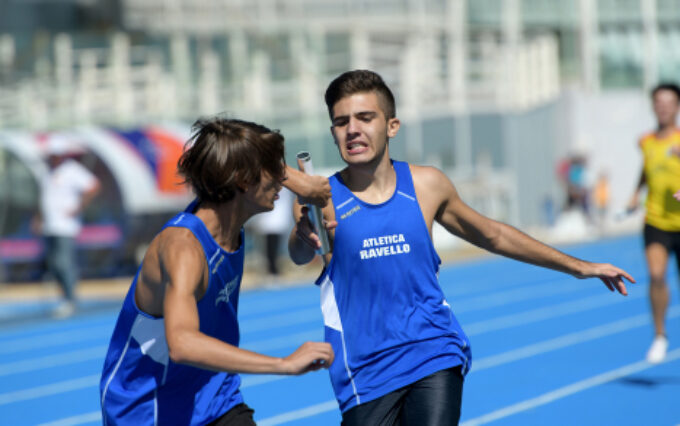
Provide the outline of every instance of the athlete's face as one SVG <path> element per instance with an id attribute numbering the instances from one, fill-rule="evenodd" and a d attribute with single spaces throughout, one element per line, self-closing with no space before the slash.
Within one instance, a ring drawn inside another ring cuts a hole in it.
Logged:
<path id="1" fill-rule="evenodd" d="M 348 164 L 364 164 L 382 160 L 387 151 L 388 139 L 396 136 L 400 125 L 398 118 L 387 119 L 383 111 L 380 107 L 379 96 L 374 92 L 365 92 L 351 95 L 340 99 L 333 107 L 331 131 L 342 158 Z"/>
<path id="2" fill-rule="evenodd" d="M 248 186 L 245 192 L 245 197 L 246 201 L 253 209 L 257 213 L 265 211 L 269 211 L 273 209 L 275 200 L 279 198 L 278 194 L 282 187 L 282 181 L 276 181 L 267 172 L 262 172 L 261 178 L 259 183 Z"/>
<path id="3" fill-rule="evenodd" d="M 675 124 L 678 113 L 680 109 L 680 100 L 674 92 L 670 90 L 658 90 L 653 97 L 653 108 L 659 124 L 661 126 L 667 126 Z"/>

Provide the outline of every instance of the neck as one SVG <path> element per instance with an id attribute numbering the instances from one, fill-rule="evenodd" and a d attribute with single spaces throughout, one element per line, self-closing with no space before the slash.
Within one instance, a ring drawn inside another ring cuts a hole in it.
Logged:
<path id="1" fill-rule="evenodd" d="M 657 135 L 661 137 L 665 137 L 676 131 L 677 129 L 675 122 L 672 122 L 667 124 L 663 124 L 659 123 L 657 131 Z"/>
<path id="2" fill-rule="evenodd" d="M 341 174 L 346 184 L 351 191 L 358 194 L 364 194 L 361 198 L 368 202 L 375 203 L 382 202 L 388 199 L 394 191 L 396 183 L 396 174 L 393 168 L 388 154 L 386 153 L 380 160 L 374 163 L 355 165 L 349 165 Z"/>
<path id="3" fill-rule="evenodd" d="M 195 214 L 198 218 L 202 220 L 210 234 L 221 247 L 229 252 L 237 251 L 241 244 L 240 235 L 241 229 L 250 216 L 244 212 L 241 203 L 238 202 L 239 194 L 233 199 L 228 202 L 219 204 L 211 203 L 201 203 L 198 208 Z"/>

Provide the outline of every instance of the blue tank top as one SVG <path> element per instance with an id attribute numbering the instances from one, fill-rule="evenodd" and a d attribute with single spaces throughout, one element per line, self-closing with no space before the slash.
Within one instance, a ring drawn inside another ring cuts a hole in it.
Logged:
<path id="1" fill-rule="evenodd" d="M 135 290 L 139 274 L 139 269 L 125 298 L 117 321 L 105 360 L 100 386 L 100 393 L 104 425 L 163 425 L 168 424 L 195 425 L 207 423 L 221 416 L 244 399 L 239 391 L 240 375 L 211 371 L 175 363 L 170 359 L 165 334 L 164 319 L 151 316 L 139 310 L 135 302 Z M 239 345 L 239 329 L 237 318 L 239 290 L 243 270 L 244 252 L 243 245 L 244 235 L 241 229 L 241 245 L 236 252 L 230 253 L 222 249 L 214 240 L 200 219 L 190 213 L 194 207 L 193 202 L 185 212 L 175 216 L 163 227 L 184 227 L 190 230 L 202 246 L 211 273 L 206 293 L 197 303 L 201 332 L 235 346 Z"/>
<path id="2" fill-rule="evenodd" d="M 438 371 L 460 365 L 464 374 L 469 370 L 471 357 L 469 343 L 444 296 L 438 281 L 440 259 L 435 250 L 418 202 L 408 163 L 392 161 L 397 178 L 396 189 L 391 198 L 382 204 L 368 204 L 357 198 L 345 185 L 339 173 L 330 178 L 337 225 L 334 239 L 332 260 L 317 281 L 320 286 L 326 340 L 334 348 L 335 360 L 330 369 L 331 380 L 341 411 L 375 399 Z"/>

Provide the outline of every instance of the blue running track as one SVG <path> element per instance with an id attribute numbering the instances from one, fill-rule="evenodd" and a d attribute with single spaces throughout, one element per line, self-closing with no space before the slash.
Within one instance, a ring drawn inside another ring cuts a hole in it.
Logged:
<path id="1" fill-rule="evenodd" d="M 471 340 L 473 355 L 472 370 L 466 379 L 463 400 L 462 424 L 537 425 L 680 425 L 680 317 L 677 270 L 670 270 L 671 304 L 668 314 L 669 353 L 665 363 L 650 366 L 643 358 L 653 335 L 648 303 L 646 270 L 639 236 L 630 236 L 562 248 L 570 254 L 596 261 L 608 261 L 624 268 L 638 280 L 638 285 L 630 285 L 628 298 L 610 292 L 597 280 L 578 280 L 570 276 L 497 257 L 491 257 L 444 266 L 440 273 L 440 282 L 453 309 Z M 37 304 L 0 304 L 0 426 L 100 424 L 98 382 L 104 356 L 117 313 L 118 305 L 91 306 L 70 319 L 58 321 L 38 317 L 20 322 L 7 320 L 21 311 L 39 311 Z M 322 340 L 323 328 L 317 288 L 312 284 L 292 288 L 243 292 L 241 299 L 240 314 L 242 347 L 276 356 L 285 356 L 306 340 Z M 258 425 L 339 425 L 340 417 L 325 370 L 298 377 L 244 376 L 242 389 L 247 403 L 255 409 Z"/>

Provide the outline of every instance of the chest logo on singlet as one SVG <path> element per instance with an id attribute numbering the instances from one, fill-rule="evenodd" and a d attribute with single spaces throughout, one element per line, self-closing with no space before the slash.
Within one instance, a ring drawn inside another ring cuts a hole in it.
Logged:
<path id="1" fill-rule="evenodd" d="M 239 281 L 240 276 L 236 275 L 232 280 L 225 284 L 225 287 L 221 290 L 219 292 L 215 302 L 215 307 L 220 303 L 218 302 L 223 302 L 228 303 L 230 298 L 231 293 L 233 292 L 237 285 Z"/>
<path id="2" fill-rule="evenodd" d="M 410 252 L 410 244 L 407 243 L 403 234 L 392 234 L 383 236 L 367 238 L 363 241 L 363 248 L 359 253 L 361 260 L 364 260 L 379 257 L 406 254 Z"/>
<path id="3" fill-rule="evenodd" d="M 360 206 L 357 205 L 352 208 L 351 209 L 340 216 L 341 220 L 345 219 L 360 210 Z"/>

